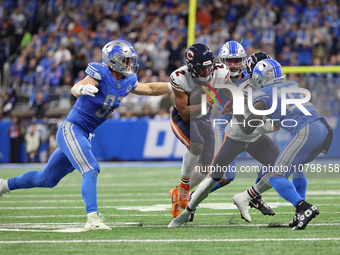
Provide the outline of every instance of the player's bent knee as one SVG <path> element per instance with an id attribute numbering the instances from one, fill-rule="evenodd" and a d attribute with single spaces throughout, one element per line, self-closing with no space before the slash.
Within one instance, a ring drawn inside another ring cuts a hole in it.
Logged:
<path id="1" fill-rule="evenodd" d="M 222 179 L 223 173 L 215 172 L 211 172 L 210 177 L 211 175 L 211 177 L 214 181 L 218 181 L 218 182 Z"/>
<path id="2" fill-rule="evenodd" d="M 199 143 L 193 143 L 191 144 L 189 149 L 191 153 L 197 156 L 201 155 L 204 149 L 204 145 Z"/>
<path id="3" fill-rule="evenodd" d="M 227 179 L 221 178 L 223 179 L 220 179 L 219 183 L 221 187 L 228 185 L 228 184 L 232 181 Z"/>

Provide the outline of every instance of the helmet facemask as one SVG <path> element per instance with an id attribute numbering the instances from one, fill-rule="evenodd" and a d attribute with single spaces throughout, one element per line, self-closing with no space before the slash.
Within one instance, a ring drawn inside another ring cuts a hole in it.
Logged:
<path id="1" fill-rule="evenodd" d="M 246 64 L 246 57 L 241 57 L 243 58 L 222 58 L 220 59 L 222 63 L 224 63 L 229 69 L 230 73 L 230 77 L 236 77 L 241 74 L 245 70 Z"/>

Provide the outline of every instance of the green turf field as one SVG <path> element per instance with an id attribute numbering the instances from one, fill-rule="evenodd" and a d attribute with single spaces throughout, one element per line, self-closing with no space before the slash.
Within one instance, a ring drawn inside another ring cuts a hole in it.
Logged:
<path id="1" fill-rule="evenodd" d="M 273 208 L 277 214 L 271 217 L 262 215 L 254 209 L 251 210 L 252 223 L 247 223 L 241 219 L 238 211 L 231 201 L 233 194 L 242 191 L 254 182 L 255 175 L 251 174 L 254 178 L 238 178 L 232 184 L 213 193 L 205 200 L 197 210 L 194 222 L 178 229 L 168 229 L 167 226 L 172 218 L 170 214 L 170 199 L 167 192 L 179 183 L 180 167 L 172 167 L 118 168 L 102 168 L 98 181 L 98 199 L 99 211 L 105 215 L 107 225 L 113 227 L 113 231 L 96 231 L 80 232 L 86 221 L 86 215 L 80 191 L 81 177 L 77 171 L 64 178 L 57 187 L 50 189 L 37 188 L 28 190 L 18 190 L 4 195 L 0 202 L 0 254 L 149 254 L 308 254 L 339 254 L 340 240 L 340 178 L 309 178 L 307 196 L 307 200 L 320 208 L 320 215 L 315 219 L 302 231 L 292 231 L 286 226 L 294 214 L 294 208 L 272 191 L 268 191 L 263 197 Z M 28 170 L 8 169 L 0 169 L 0 178 L 9 178 L 23 173 Z M 279 227 L 269 227 L 270 224 Z"/>

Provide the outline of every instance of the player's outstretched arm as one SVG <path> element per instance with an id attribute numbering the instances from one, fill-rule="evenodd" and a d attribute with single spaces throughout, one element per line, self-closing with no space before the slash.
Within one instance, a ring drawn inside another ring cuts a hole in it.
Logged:
<path id="1" fill-rule="evenodd" d="M 138 83 L 138 85 L 135 89 L 131 91 L 131 93 L 139 95 L 156 96 L 162 95 L 167 93 L 172 92 L 171 85 L 170 85 L 166 82 L 153 82 L 149 83 Z"/>
<path id="2" fill-rule="evenodd" d="M 98 83 L 96 80 L 89 76 L 86 76 L 84 79 L 78 82 L 71 88 L 71 92 L 75 97 L 79 97 L 84 95 L 95 96 L 94 94 L 98 92 L 98 87 L 97 89 Z"/>

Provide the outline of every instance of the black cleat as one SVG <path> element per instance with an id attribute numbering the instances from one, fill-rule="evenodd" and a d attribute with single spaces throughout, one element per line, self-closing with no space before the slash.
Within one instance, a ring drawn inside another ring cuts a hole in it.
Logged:
<path id="1" fill-rule="evenodd" d="M 291 227 L 295 227 L 298 223 L 298 213 L 295 213 L 295 214 L 292 220 L 289 222 L 288 226 Z"/>
<path id="2" fill-rule="evenodd" d="M 263 201 L 261 196 L 257 196 L 257 197 L 253 199 L 249 202 L 249 206 L 258 210 L 264 215 L 268 215 L 272 216 L 276 214 L 275 213 L 264 200 Z"/>
<path id="3" fill-rule="evenodd" d="M 309 208 L 298 213 L 297 212 L 297 217 L 298 221 L 296 225 L 296 226 L 293 227 L 292 230 L 301 230 L 305 229 L 308 223 L 320 213 L 317 207 L 313 206 L 314 205 L 309 204 Z"/>

